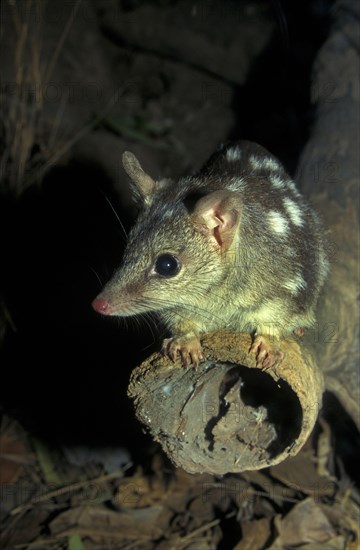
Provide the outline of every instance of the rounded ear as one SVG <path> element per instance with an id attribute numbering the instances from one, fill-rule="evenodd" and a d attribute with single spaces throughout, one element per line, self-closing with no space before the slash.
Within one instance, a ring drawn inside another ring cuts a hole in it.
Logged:
<path id="1" fill-rule="evenodd" d="M 123 166 L 132 183 L 132 188 L 135 198 L 146 205 L 149 205 L 152 201 L 153 196 L 156 190 L 156 182 L 146 173 L 145 173 L 135 155 L 129 151 L 125 151 L 122 156 Z"/>
<path id="2" fill-rule="evenodd" d="M 227 250 L 233 241 L 236 231 L 240 221 L 241 209 L 241 198 L 236 194 L 227 190 L 222 190 L 213 192 L 199 199 L 196 203 L 191 217 L 196 228 L 203 233 L 208 236 L 211 241 L 223 250 Z"/>

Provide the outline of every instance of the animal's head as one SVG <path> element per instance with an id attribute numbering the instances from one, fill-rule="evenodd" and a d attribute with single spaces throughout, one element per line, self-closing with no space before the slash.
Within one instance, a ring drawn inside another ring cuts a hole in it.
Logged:
<path id="1" fill-rule="evenodd" d="M 239 199 L 232 191 L 222 190 L 213 191 L 206 189 L 204 182 L 196 178 L 185 178 L 176 183 L 170 180 L 155 181 L 144 172 L 135 156 L 126 151 L 123 155 L 123 163 L 125 170 L 130 178 L 134 197 L 141 209 L 137 222 L 130 233 L 122 264 L 92 304 L 96 311 L 105 315 L 129 316 L 151 311 L 159 311 L 182 304 L 186 307 L 196 306 L 196 302 L 223 278 L 224 266 L 224 256 L 229 252 L 240 220 Z"/>

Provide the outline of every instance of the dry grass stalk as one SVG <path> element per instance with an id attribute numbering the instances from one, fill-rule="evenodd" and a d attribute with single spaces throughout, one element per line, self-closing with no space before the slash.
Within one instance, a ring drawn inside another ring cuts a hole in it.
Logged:
<path id="1" fill-rule="evenodd" d="M 14 80 L 6 81 L 2 78 L 3 83 L 0 94 L 0 113 L 2 124 L 0 143 L 0 189 L 18 196 L 33 183 L 40 184 L 46 171 L 53 163 L 52 157 L 59 145 L 56 139 L 51 139 L 51 149 L 47 143 L 43 121 L 44 91 L 51 78 L 58 59 L 78 10 L 81 0 L 77 0 L 70 14 L 53 54 L 46 64 L 42 42 L 46 0 L 8 0 L 7 7 L 15 34 L 12 74 Z M 52 137 L 56 136 L 58 128 L 52 128 Z M 63 112 L 64 106 L 61 102 L 58 110 Z M 61 118 L 60 116 L 55 118 L 57 127 Z M 0 40 L 4 38 L 3 28 Z"/>

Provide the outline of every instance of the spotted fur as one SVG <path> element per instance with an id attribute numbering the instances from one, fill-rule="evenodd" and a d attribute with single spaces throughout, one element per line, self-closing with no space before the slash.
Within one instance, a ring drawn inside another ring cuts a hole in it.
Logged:
<path id="1" fill-rule="evenodd" d="M 272 233 L 276 235 L 287 235 L 289 232 L 289 223 L 285 216 L 279 212 L 274 210 L 270 210 L 266 215 L 268 222 L 269 228 Z"/>
<path id="2" fill-rule="evenodd" d="M 108 304 L 108 314 L 124 316 L 157 311 L 172 335 L 187 337 L 209 331 L 227 328 L 240 331 L 253 331 L 281 336 L 300 328 L 311 326 L 314 321 L 315 305 L 329 269 L 323 230 L 316 214 L 300 193 L 280 162 L 261 146 L 246 141 L 220 147 L 199 172 L 179 179 L 155 182 L 140 169 L 137 160 L 127 155 L 127 172 L 135 181 L 140 199 L 141 212 L 130 234 L 122 265 L 101 293 L 100 298 Z M 169 278 L 154 275 L 154 266 L 157 258 L 164 253 L 175 255 L 181 267 L 177 275 Z"/>

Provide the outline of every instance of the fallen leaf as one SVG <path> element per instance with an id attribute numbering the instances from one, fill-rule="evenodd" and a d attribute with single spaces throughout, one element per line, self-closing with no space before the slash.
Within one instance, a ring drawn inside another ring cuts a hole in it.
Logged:
<path id="1" fill-rule="evenodd" d="M 350 547 L 347 548 L 345 538 L 341 536 L 337 536 L 326 542 L 326 550 L 346 550 L 350 550 Z M 296 550 L 324 550 L 324 543 L 310 543 L 312 544 L 307 544 L 296 547 Z M 352 550 L 358 550 L 358 546 L 357 546 Z"/>
<path id="2" fill-rule="evenodd" d="M 67 535 L 71 534 L 86 535 L 92 537 L 101 537 L 106 536 L 126 539 L 127 538 L 141 537 L 156 538 L 163 534 L 163 530 L 157 526 L 156 522 L 163 509 L 161 506 L 155 506 L 133 510 L 129 509 L 125 512 L 116 512 L 100 506 L 83 506 L 67 510 L 60 514 L 51 522 L 50 527 L 51 533 L 57 535 Z"/>
<path id="3" fill-rule="evenodd" d="M 275 519 L 275 524 L 283 544 L 287 546 L 304 544 L 309 542 L 320 543 L 326 542 L 335 536 L 335 532 L 326 516 L 318 505 L 310 496 L 293 507 L 291 511 L 282 519 L 279 515 Z"/>
<path id="4" fill-rule="evenodd" d="M 297 490 L 292 488 L 291 486 L 284 487 L 283 485 L 273 481 L 270 477 L 259 471 L 251 471 L 247 472 L 243 472 L 242 477 L 244 478 L 254 486 L 254 492 L 260 493 L 258 487 L 263 491 L 264 496 L 268 496 L 272 500 L 279 506 L 282 506 L 284 502 L 296 500 Z"/>
<path id="5" fill-rule="evenodd" d="M 360 506 L 346 493 L 340 501 L 340 499 L 330 505 L 320 504 L 322 510 L 332 524 L 340 534 L 344 535 L 348 539 L 352 537 L 356 540 L 356 544 L 359 544 L 360 538 Z M 360 545 L 355 548 L 359 549 Z"/>
<path id="6" fill-rule="evenodd" d="M 334 494 L 335 488 L 335 483 L 327 477 L 322 476 L 319 474 L 312 450 L 301 451 L 297 456 L 290 458 L 278 465 L 270 468 L 270 475 L 294 491 L 302 492 L 314 498 L 315 500 L 322 496 L 330 496 Z"/>
<path id="7" fill-rule="evenodd" d="M 19 478 L 23 470 L 23 465 L 31 462 L 31 456 L 23 442 L 20 440 L 5 434 L 0 436 L 0 484 L 6 484 L 15 483 Z"/>
<path id="8" fill-rule="evenodd" d="M 249 522 L 243 522 L 241 525 L 243 535 L 241 540 L 234 548 L 234 550 L 260 550 L 264 547 L 271 535 L 271 518 L 261 518 L 263 519 L 256 520 Z"/>

